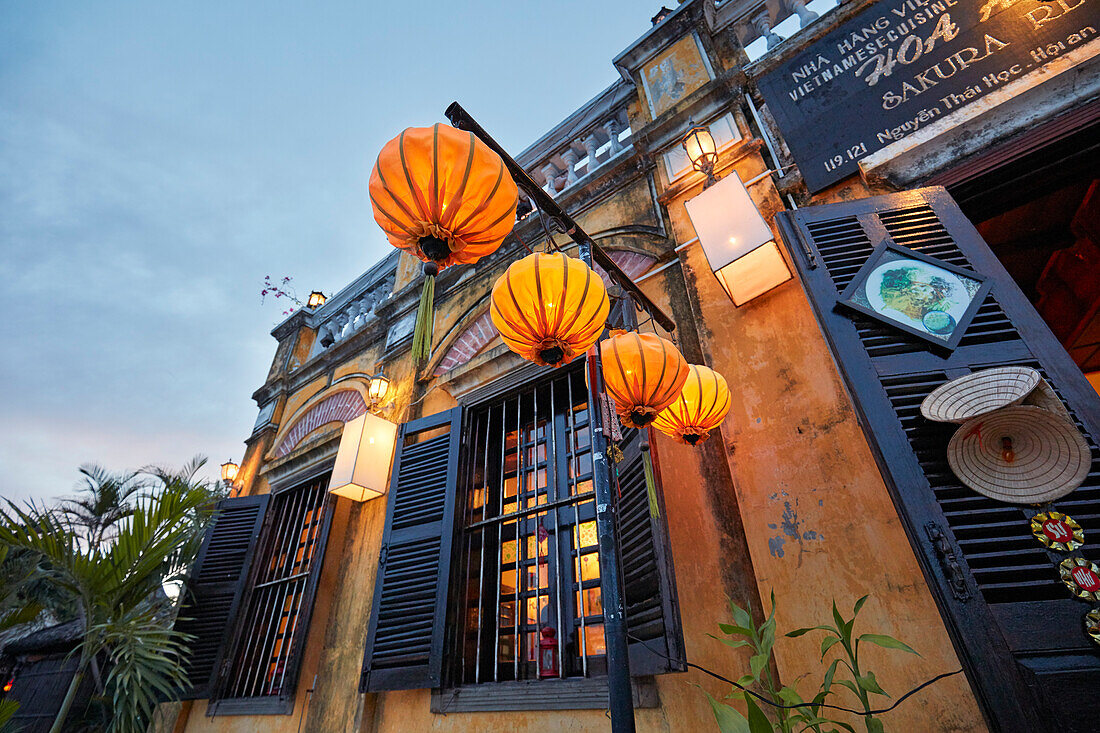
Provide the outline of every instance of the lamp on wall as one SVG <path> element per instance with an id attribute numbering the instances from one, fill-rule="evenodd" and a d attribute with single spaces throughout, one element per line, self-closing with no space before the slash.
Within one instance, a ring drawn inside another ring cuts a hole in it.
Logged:
<path id="1" fill-rule="evenodd" d="M 792 275 L 770 228 L 756 207 L 743 183 L 735 172 L 686 202 L 686 208 L 711 269 L 735 305 L 739 306 L 791 279 Z"/>
<path id="2" fill-rule="evenodd" d="M 232 459 L 228 459 L 225 463 L 221 464 L 221 479 L 228 484 L 232 485 L 235 481 L 237 477 L 239 469 L 239 465 L 235 463 Z"/>
<path id="3" fill-rule="evenodd" d="M 323 292 L 319 291 L 312 291 L 309 296 L 307 302 L 307 307 L 311 309 L 315 309 L 323 305 L 327 299 Z"/>
<path id="4" fill-rule="evenodd" d="M 704 190 L 718 181 L 714 175 L 714 169 L 717 159 L 717 147 L 709 128 L 705 125 L 696 125 L 693 120 L 689 120 L 689 130 L 683 139 L 681 143 L 694 169 L 706 175 Z"/>
<path id="5" fill-rule="evenodd" d="M 396 441 L 397 425 L 370 413 L 366 413 L 345 423 L 330 482 L 329 492 L 359 502 L 364 502 L 384 495 L 387 491 L 390 468 Z"/>
<path id="6" fill-rule="evenodd" d="M 371 378 L 368 385 L 368 395 L 370 402 L 372 408 L 380 404 L 387 394 L 390 386 L 390 381 L 384 374 L 382 368 Z"/>

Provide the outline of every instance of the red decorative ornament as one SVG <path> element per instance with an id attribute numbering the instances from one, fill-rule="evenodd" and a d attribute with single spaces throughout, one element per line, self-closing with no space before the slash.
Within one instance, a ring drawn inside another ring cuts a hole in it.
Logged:
<path id="1" fill-rule="evenodd" d="M 558 652 L 555 628 L 547 626 L 541 629 L 541 638 L 539 642 L 539 651 L 538 662 L 540 678 L 559 677 Z"/>
<path id="2" fill-rule="evenodd" d="M 1037 513 L 1031 520 L 1031 529 L 1034 535 L 1044 546 L 1056 551 L 1069 552 L 1081 547 L 1084 543 L 1084 537 L 1082 528 L 1072 517 L 1055 511 Z"/>
<path id="3" fill-rule="evenodd" d="M 1060 563 L 1059 570 L 1061 578 L 1074 595 L 1083 600 L 1089 600 L 1096 601 L 1100 600 L 1100 569 L 1094 564 L 1083 558 L 1069 558 Z"/>

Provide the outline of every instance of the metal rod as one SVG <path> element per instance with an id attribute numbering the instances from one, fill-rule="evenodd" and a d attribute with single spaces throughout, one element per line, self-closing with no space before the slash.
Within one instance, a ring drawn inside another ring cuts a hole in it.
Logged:
<path id="1" fill-rule="evenodd" d="M 567 380 L 569 403 L 568 410 L 570 435 L 568 456 L 570 463 L 569 473 L 571 484 L 571 493 L 574 500 L 573 506 L 574 518 L 574 530 L 576 550 L 576 560 L 573 564 L 573 571 L 576 575 L 578 592 L 577 599 L 580 606 L 578 614 L 581 628 L 579 649 L 582 661 L 582 673 L 583 677 L 588 677 L 585 625 L 584 589 L 580 577 L 580 537 L 579 494 L 577 490 L 577 476 L 578 468 L 576 455 L 577 451 L 574 403 L 572 389 L 572 376 Z M 591 405 L 589 405 L 589 414 L 591 414 Z M 569 590 L 572 591 L 572 583 Z"/>
<path id="2" fill-rule="evenodd" d="M 590 267 L 597 263 L 621 286 L 632 293 L 668 332 L 676 329 L 673 320 L 643 292 L 591 238 L 464 109 L 458 102 L 453 102 L 444 113 L 454 127 L 473 133 L 500 156 L 516 183 L 532 200 L 536 207 L 561 225 L 563 232 L 580 246 L 583 259 Z"/>
<path id="3" fill-rule="evenodd" d="M 562 541 L 559 524 L 558 509 L 552 509 L 554 521 L 554 575 L 556 594 L 556 630 L 558 653 L 559 678 L 564 677 L 564 668 L 562 614 L 561 552 L 560 545 Z M 556 502 L 559 498 L 560 479 L 557 474 L 559 465 L 557 448 L 558 444 L 555 393 L 554 386 L 557 380 L 550 382 L 550 417 L 547 428 L 550 441 L 547 463 L 548 499 L 549 500 L 549 487 L 553 485 L 553 497 Z M 548 563 L 550 559 L 549 551 L 551 543 L 548 542 Z"/>
<path id="4" fill-rule="evenodd" d="M 522 435 L 521 398 L 517 395 L 516 404 L 517 409 L 516 456 L 515 507 L 517 515 L 514 519 L 515 535 L 514 562 L 515 569 L 514 592 L 513 625 L 513 644 L 514 680 L 519 680 L 519 660 L 521 649 L 519 634 L 520 592 L 520 587 L 523 581 L 522 569 L 520 559 L 522 555 L 520 543 L 520 530 L 518 513 L 523 492 L 522 451 L 523 440 Z"/>
<path id="5" fill-rule="evenodd" d="M 501 589 L 503 569 L 502 562 L 502 542 L 505 471 L 506 439 L 506 415 L 507 403 L 501 403 L 501 463 L 499 477 L 497 539 L 497 560 L 495 568 L 496 576 L 496 602 L 494 609 L 495 642 L 494 647 L 494 681 L 499 683 L 499 675 L 500 661 L 499 657 L 500 643 L 501 601 Z"/>
<path id="6" fill-rule="evenodd" d="M 478 611 L 475 662 L 475 683 L 480 683 L 481 671 L 480 659 L 481 659 L 482 614 L 481 610 L 484 606 L 484 582 L 486 554 L 485 541 L 485 531 L 481 529 L 479 559 Z M 482 519 L 486 514 L 485 507 L 488 494 L 488 473 L 490 421 L 491 413 L 485 412 L 485 442 L 482 479 Z M 480 432 L 481 424 L 480 420 L 478 426 Z M 465 636 L 465 628 L 461 634 Z"/>

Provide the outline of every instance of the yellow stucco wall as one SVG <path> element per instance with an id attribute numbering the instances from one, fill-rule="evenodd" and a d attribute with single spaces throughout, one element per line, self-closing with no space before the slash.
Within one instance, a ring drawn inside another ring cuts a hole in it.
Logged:
<path id="1" fill-rule="evenodd" d="M 725 376 L 734 394 L 733 406 L 721 430 L 762 597 L 776 593 L 780 631 L 828 622 L 832 599 L 848 615 L 857 597 L 871 593 L 855 629 L 893 635 L 919 650 L 921 657 L 864 646 L 862 654 L 886 691 L 899 694 L 940 673 L 961 667 L 872 456 L 825 342 L 797 278 L 736 309 L 711 272 L 700 245 L 682 250 L 683 272 L 699 318 L 700 339 L 707 363 Z M 980 731 L 986 728 L 966 680 L 953 676 L 883 717 L 889 731 Z M 820 680 L 819 637 L 813 634 L 797 639 L 780 639 L 775 646 L 779 674 L 788 684 L 806 673 Z M 683 203 L 701 191 L 695 186 L 667 204 L 678 242 L 696 237 Z M 784 207 L 769 178 L 749 189 L 758 207 L 774 228 L 773 214 Z M 735 170 L 747 181 L 767 168 L 758 154 L 739 159 Z"/>

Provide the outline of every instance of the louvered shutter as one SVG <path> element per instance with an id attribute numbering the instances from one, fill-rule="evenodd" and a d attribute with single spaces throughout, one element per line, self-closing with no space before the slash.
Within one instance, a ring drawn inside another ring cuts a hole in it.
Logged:
<path id="1" fill-rule="evenodd" d="M 257 539 L 263 523 L 270 496 L 261 495 L 226 499 L 218 502 L 212 524 L 207 530 L 193 570 L 185 588 L 185 599 L 174 628 L 195 637 L 189 644 L 190 653 L 185 666 L 190 686 L 180 694 L 179 699 L 203 699 L 208 697 L 215 682 L 216 671 L 224 655 L 235 622 Z"/>
<path id="2" fill-rule="evenodd" d="M 440 686 L 455 510 L 462 409 L 458 408 L 403 424 L 399 432 L 379 566 L 374 594 L 360 687 L 364 691 L 429 688 Z"/>
<path id="3" fill-rule="evenodd" d="M 855 405 L 862 426 L 978 698 L 993 730 L 1093 731 L 1100 716 L 1100 660 L 1081 623 L 1088 606 L 1070 598 L 1055 569 L 1064 555 L 1047 551 L 1031 536 L 1028 519 L 1035 509 L 999 503 L 974 492 L 957 481 L 946 462 L 946 444 L 956 426 L 930 422 L 919 414 L 919 404 L 930 391 L 946 380 L 980 369 L 1003 364 L 1024 364 L 1040 370 L 1061 397 L 1093 448 L 1094 467 L 1083 486 L 1053 505 L 1078 519 L 1086 530 L 1085 556 L 1097 559 L 1100 546 L 1100 473 L 1095 439 L 1100 433 L 1100 399 L 998 260 L 944 189 L 937 187 L 777 214 L 777 221 Z M 891 241 L 992 278 L 993 287 L 956 349 L 949 354 L 877 321 L 835 308 L 838 298 L 877 245 Z"/>
<path id="4" fill-rule="evenodd" d="M 628 635 L 630 670 L 633 676 L 649 675 L 684 670 L 685 666 L 672 661 L 685 659 L 684 644 L 673 570 L 671 566 L 663 500 L 658 486 L 659 517 L 652 516 L 646 486 L 638 430 L 627 430 L 622 446 L 623 460 L 615 466 L 619 492 L 618 515 L 625 612 Z"/>

